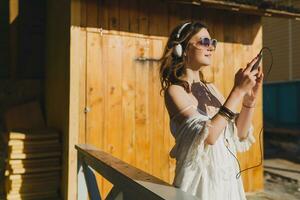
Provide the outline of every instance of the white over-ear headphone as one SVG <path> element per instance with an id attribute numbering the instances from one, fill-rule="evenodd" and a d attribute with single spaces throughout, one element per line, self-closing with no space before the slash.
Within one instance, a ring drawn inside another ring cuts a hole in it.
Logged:
<path id="1" fill-rule="evenodd" d="M 180 43 L 176 45 L 175 45 L 173 49 L 173 54 L 178 57 L 182 57 L 183 51 L 182 45 Z M 183 24 L 178 31 L 178 33 L 176 35 L 176 39 L 179 39 L 180 37 L 180 35 L 183 30 L 187 25 L 191 24 L 191 22 L 187 22 Z"/>

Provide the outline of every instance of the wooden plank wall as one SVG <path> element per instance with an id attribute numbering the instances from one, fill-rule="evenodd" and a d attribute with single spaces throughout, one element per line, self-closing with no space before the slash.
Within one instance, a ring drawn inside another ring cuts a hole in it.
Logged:
<path id="1" fill-rule="evenodd" d="M 220 41 L 216 51 L 211 70 L 207 72 L 211 79 L 223 94 L 227 97 L 233 85 L 234 74 L 240 67 L 244 67 L 260 50 L 262 43 L 261 21 L 259 17 L 246 15 L 241 15 L 214 9 L 206 9 L 199 7 L 187 5 L 168 4 L 164 1 L 157 0 L 149 2 L 138 0 L 107 0 L 96 1 L 92 0 L 76 0 L 77 7 L 72 15 L 75 20 L 71 29 L 71 68 L 79 68 L 80 74 L 76 73 L 78 80 L 82 84 L 77 86 L 80 95 L 78 113 L 80 122 L 76 125 L 78 129 L 78 142 L 94 145 L 117 157 L 170 183 L 174 180 L 175 160 L 169 158 L 168 154 L 174 142 L 169 130 L 169 118 L 163 102 L 163 97 L 159 95 L 160 85 L 158 73 L 159 65 L 155 62 L 139 62 L 134 59 L 140 56 L 156 58 L 160 57 L 170 31 L 179 23 L 188 20 L 201 20 L 208 25 L 212 36 Z M 262 166 L 248 171 L 243 174 L 244 188 L 248 191 L 255 191 L 263 188 Z M 255 165 L 260 161 L 259 144 L 257 141 L 250 152 L 238 155 L 243 168 Z M 258 136 L 262 123 L 262 104 L 260 96 L 254 119 L 255 135 L 258 142 Z M 102 179 L 98 178 L 102 194 L 106 195 L 110 185 Z M 88 108 L 88 112 L 84 114 L 84 107 Z"/>

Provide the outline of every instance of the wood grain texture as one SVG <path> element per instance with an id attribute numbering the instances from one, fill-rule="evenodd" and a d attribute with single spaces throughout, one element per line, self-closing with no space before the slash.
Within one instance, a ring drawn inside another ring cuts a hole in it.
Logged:
<path id="1" fill-rule="evenodd" d="M 104 94 L 104 86 L 105 82 L 104 73 L 102 62 L 102 53 L 101 49 L 102 39 L 98 28 L 87 28 L 87 57 L 86 72 L 87 70 L 86 79 L 86 115 L 86 133 L 85 138 L 87 143 L 93 144 L 99 148 L 103 148 L 103 144 L 104 122 Z M 97 179 L 99 186 L 102 181 L 101 177 L 97 175 Z M 97 75 L 98 79 L 94 78 L 93 74 Z M 89 120 L 93 118 L 95 120 Z"/>

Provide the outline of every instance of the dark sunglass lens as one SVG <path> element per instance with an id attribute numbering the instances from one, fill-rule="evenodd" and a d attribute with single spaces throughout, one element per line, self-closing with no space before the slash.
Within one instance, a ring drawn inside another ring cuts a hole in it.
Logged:
<path id="1" fill-rule="evenodd" d="M 210 39 L 208 38 L 202 38 L 202 45 L 207 46 L 211 45 L 210 44 Z"/>
<path id="2" fill-rule="evenodd" d="M 217 40 L 216 39 L 212 39 L 211 42 L 212 45 L 215 49 L 217 45 Z"/>

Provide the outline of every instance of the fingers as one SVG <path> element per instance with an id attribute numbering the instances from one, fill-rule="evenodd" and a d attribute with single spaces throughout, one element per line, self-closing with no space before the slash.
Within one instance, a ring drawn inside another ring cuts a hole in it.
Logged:
<path id="1" fill-rule="evenodd" d="M 258 76 L 260 72 L 259 73 L 259 69 L 256 69 L 254 70 L 250 72 L 249 72 L 251 76 Z"/>
<path id="2" fill-rule="evenodd" d="M 256 86 L 261 86 L 263 82 L 264 75 L 262 72 L 260 76 L 257 76 L 256 81 Z"/>
<path id="3" fill-rule="evenodd" d="M 263 73 L 263 71 L 260 65 L 258 68 L 259 72 L 257 76 L 260 77 Z"/>
<path id="4" fill-rule="evenodd" d="M 247 64 L 247 66 L 244 71 L 244 72 L 249 73 L 251 71 L 252 67 L 254 64 L 258 59 L 257 55 L 254 59 L 253 58 L 251 62 Z"/>
<path id="5" fill-rule="evenodd" d="M 256 73 L 257 78 L 261 77 L 263 74 L 263 69 L 262 71 L 261 66 L 259 66 L 258 71 L 257 75 Z"/>
<path id="6" fill-rule="evenodd" d="M 264 77 L 264 75 L 265 74 L 261 73 L 260 76 L 257 77 L 257 81 L 260 82 L 262 82 Z"/>
<path id="7" fill-rule="evenodd" d="M 243 73 L 243 68 L 240 68 L 235 74 L 235 76 L 241 76 L 239 75 Z"/>
<path id="8" fill-rule="evenodd" d="M 243 68 L 240 68 L 237 72 L 237 73 L 241 73 L 243 70 Z"/>

